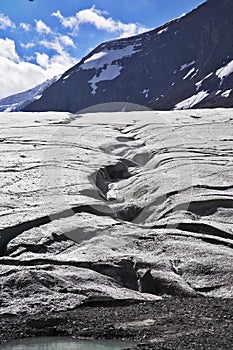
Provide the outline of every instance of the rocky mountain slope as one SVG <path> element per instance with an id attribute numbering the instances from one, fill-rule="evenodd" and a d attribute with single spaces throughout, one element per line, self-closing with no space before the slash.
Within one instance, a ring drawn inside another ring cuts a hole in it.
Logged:
<path id="1" fill-rule="evenodd" d="M 233 16 L 233 0 L 209 0 L 190 13 L 183 17 L 174 20 L 154 30 L 134 37 L 107 42 L 100 45 L 80 62 L 62 75 L 60 79 L 53 84 L 44 92 L 40 98 L 24 107 L 24 111 L 63 111 L 76 112 L 88 107 L 108 102 L 123 102 L 122 108 L 127 108 L 127 103 L 134 103 L 158 110 L 216 107 L 233 107 Z"/>
<path id="2" fill-rule="evenodd" d="M 1 176 L 0 279 L 0 315 L 16 316 L 65 311 L 96 303 L 154 301 L 171 296 L 233 298 L 233 280 L 232 267 L 233 257 L 232 220 L 233 216 L 232 137 L 232 109 L 223 109 L 199 111 L 142 112 L 86 114 L 82 116 L 51 112 L 45 113 L 2 113 L 0 118 Z"/>

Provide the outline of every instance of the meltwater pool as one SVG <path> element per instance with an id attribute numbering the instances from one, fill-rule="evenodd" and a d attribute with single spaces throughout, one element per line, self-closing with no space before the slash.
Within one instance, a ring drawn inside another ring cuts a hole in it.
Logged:
<path id="1" fill-rule="evenodd" d="M 56 337 L 41 337 L 37 338 L 20 339 L 7 343 L 0 345 L 0 350 L 62 350 L 121 350 L 126 348 L 133 344 L 125 341 L 109 340 L 75 340 L 70 338 Z"/>

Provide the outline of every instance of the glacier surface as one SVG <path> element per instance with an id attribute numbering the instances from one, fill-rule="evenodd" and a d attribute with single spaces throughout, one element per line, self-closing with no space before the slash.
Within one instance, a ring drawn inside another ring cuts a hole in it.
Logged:
<path id="1" fill-rule="evenodd" d="M 93 113 L 77 115 L 56 112 L 36 113 L 0 113 L 0 156 L 1 198 L 0 245 L 1 315 L 69 310 L 95 301 L 138 301 L 153 300 L 176 295 L 228 298 L 233 296 L 232 251 L 233 217 L 233 164 L 232 109 L 201 110 L 159 112 L 151 111 L 139 112 Z"/>

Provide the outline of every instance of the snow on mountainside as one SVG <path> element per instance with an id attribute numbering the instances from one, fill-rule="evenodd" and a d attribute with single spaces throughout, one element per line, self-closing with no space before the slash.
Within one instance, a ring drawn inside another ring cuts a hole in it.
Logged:
<path id="1" fill-rule="evenodd" d="M 45 111 L 50 110 L 76 112 L 98 104 L 116 102 L 133 103 L 157 110 L 216 107 L 233 107 L 233 47 L 232 43 L 233 31 L 233 0 L 209 0 L 188 14 L 151 31 L 133 37 L 110 41 L 100 45 L 76 65 L 66 72 L 42 94 L 41 98 L 24 107 L 24 111 Z"/>
<path id="2" fill-rule="evenodd" d="M 96 94 L 96 91 L 98 87 L 97 84 L 102 81 L 112 80 L 116 78 L 116 77 L 120 75 L 123 68 L 121 65 L 112 63 L 127 57 L 131 56 L 137 52 L 137 46 L 130 45 L 121 49 L 111 50 L 106 50 L 106 49 L 101 52 L 97 53 L 90 57 L 86 59 L 80 67 L 82 70 L 86 70 L 95 69 L 95 71 L 100 71 L 100 74 L 95 74 L 89 82 L 92 88 L 92 94 Z M 62 78 L 66 79 L 67 77 Z"/>
<path id="3" fill-rule="evenodd" d="M 57 81 L 60 77 L 61 76 L 56 76 L 51 79 L 49 79 L 42 83 L 30 89 L 23 92 L 12 95 L 5 98 L 0 99 L 0 112 L 5 111 L 11 112 L 15 111 L 19 111 L 21 110 L 27 105 L 35 100 L 38 100 L 42 95 L 45 90 L 51 85 Z"/>

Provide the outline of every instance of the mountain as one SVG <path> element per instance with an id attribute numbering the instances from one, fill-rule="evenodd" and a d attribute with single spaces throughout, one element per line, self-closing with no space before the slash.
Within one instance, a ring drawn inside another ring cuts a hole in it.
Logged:
<path id="1" fill-rule="evenodd" d="M 44 91 L 41 98 L 36 100 L 24 107 L 24 111 L 46 111 L 50 110 L 76 112 L 88 107 L 104 103 L 118 102 L 139 104 L 155 110 L 162 110 L 213 107 L 233 107 L 233 0 L 209 0 L 188 14 L 172 21 L 154 30 L 133 37 L 110 41 L 100 45 L 76 65 L 64 73 L 61 78 Z"/>
<path id="2" fill-rule="evenodd" d="M 46 89 L 52 84 L 58 80 L 60 76 L 56 76 L 51 79 L 49 79 L 42 83 L 30 89 L 23 92 L 11 95 L 5 98 L 0 99 L 0 112 L 5 111 L 11 112 L 15 111 L 19 111 L 21 110 L 27 105 L 35 100 L 39 99 L 42 95 L 45 89 Z"/>

